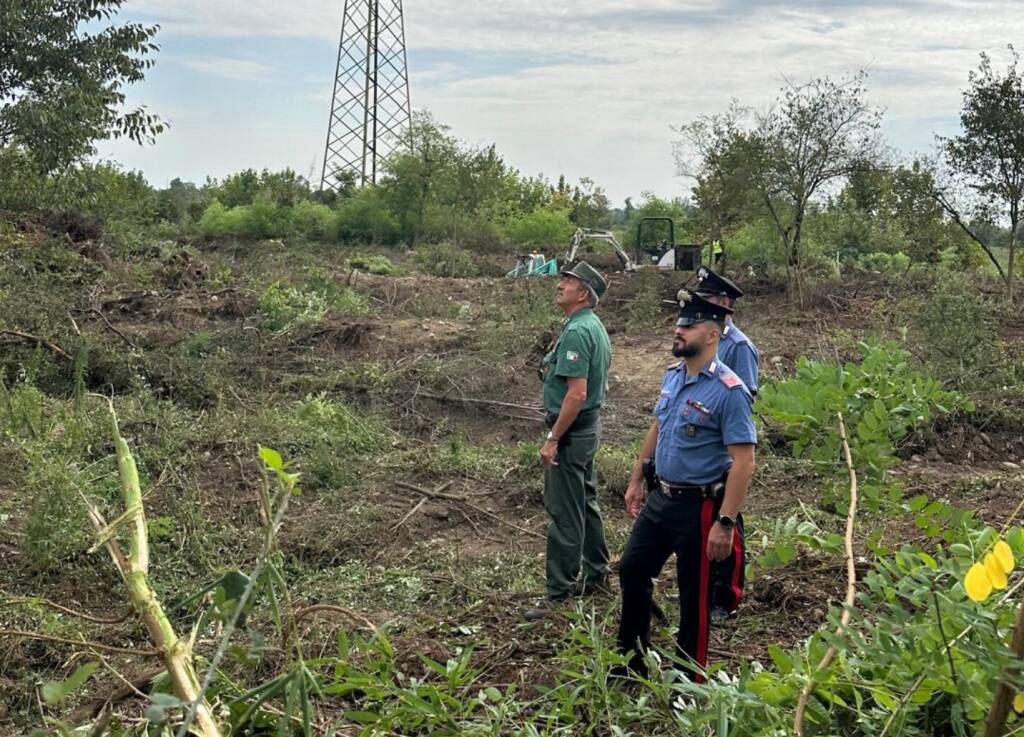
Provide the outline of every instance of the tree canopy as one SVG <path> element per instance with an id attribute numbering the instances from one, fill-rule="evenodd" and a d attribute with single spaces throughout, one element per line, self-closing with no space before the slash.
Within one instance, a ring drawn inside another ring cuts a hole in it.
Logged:
<path id="1" fill-rule="evenodd" d="M 125 111 L 125 86 L 142 80 L 154 61 L 150 55 L 159 49 L 152 40 L 158 28 L 135 23 L 111 23 L 125 0 L 5 0 L 0 5 L 0 147 L 12 145 L 23 147 L 45 171 L 57 170 L 93 152 L 95 140 L 125 136 L 139 143 L 150 140 L 164 129 L 164 122 L 141 107 Z"/>

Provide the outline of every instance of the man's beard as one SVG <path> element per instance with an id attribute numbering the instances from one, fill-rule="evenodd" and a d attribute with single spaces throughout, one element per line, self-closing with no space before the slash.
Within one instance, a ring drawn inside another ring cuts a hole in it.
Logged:
<path id="1" fill-rule="evenodd" d="M 682 341 L 674 340 L 672 348 L 672 353 L 675 358 L 692 358 L 700 355 L 701 351 L 700 346 L 692 343 L 683 343 Z"/>

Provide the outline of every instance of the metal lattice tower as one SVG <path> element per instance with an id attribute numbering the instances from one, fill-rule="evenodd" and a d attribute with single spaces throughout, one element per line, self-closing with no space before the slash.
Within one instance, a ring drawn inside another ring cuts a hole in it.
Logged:
<path id="1" fill-rule="evenodd" d="M 411 117 L 402 0 L 345 0 L 334 87 L 320 189 L 337 189 L 336 173 L 353 172 L 359 185 L 375 183 L 380 162 L 398 148 L 408 145 L 403 136 L 411 121 Z"/>

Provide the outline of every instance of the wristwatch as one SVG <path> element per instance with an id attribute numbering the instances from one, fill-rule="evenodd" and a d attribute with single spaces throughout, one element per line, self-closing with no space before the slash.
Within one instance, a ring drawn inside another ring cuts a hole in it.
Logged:
<path id="1" fill-rule="evenodd" d="M 547 434 L 546 439 L 549 441 L 558 441 L 558 437 L 555 436 L 552 431 L 548 430 L 550 431 Z"/>
<path id="2" fill-rule="evenodd" d="M 727 529 L 731 529 L 735 527 L 736 522 L 734 518 L 728 515 L 719 515 L 718 521 L 723 527 Z"/>

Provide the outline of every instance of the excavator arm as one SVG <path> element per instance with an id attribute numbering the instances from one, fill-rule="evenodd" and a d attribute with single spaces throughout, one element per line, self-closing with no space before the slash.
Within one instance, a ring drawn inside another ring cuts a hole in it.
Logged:
<path id="1" fill-rule="evenodd" d="M 629 272 L 635 271 L 639 268 L 635 262 L 618 242 L 613 233 L 609 231 L 578 228 L 572 238 L 569 250 L 566 255 L 566 263 L 574 263 L 578 258 L 579 249 L 586 240 L 596 240 L 605 242 L 611 245 L 620 261 L 624 271 Z"/>

